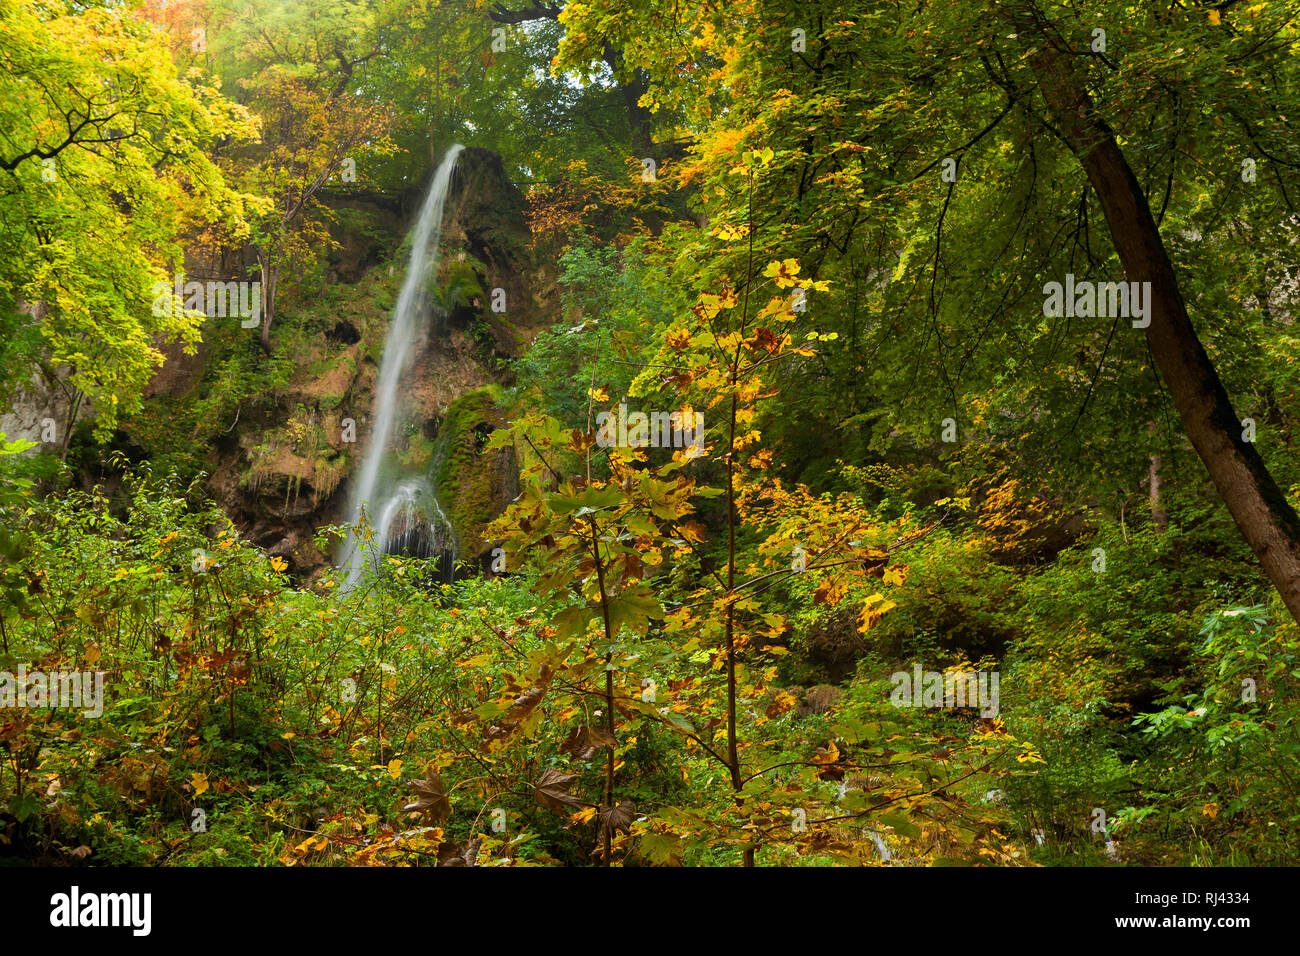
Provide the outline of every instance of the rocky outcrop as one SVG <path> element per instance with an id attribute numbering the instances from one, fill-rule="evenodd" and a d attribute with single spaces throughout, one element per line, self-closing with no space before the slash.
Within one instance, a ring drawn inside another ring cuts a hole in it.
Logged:
<path id="1" fill-rule="evenodd" d="M 463 151 L 451 194 L 444 233 L 444 257 L 439 279 L 446 291 L 467 286 L 470 272 L 477 281 L 470 295 L 448 300 L 448 323 L 454 328 L 471 330 L 475 322 L 482 321 L 491 337 L 490 348 L 500 357 L 518 357 L 541 329 L 551 324 L 559 314 L 552 308 L 557 302 L 546 294 L 554 288 L 533 262 L 523 194 L 508 177 L 500 156 L 485 149 L 469 147 Z"/>
<path id="2" fill-rule="evenodd" d="M 434 468 L 436 487 L 457 539 L 457 550 L 462 559 L 483 562 L 490 557 L 491 542 L 485 535 L 485 528 L 519 492 L 518 468 L 512 447 L 489 449 L 487 445 L 493 431 L 505 424 L 498 406 L 499 387 L 488 386 L 465 393 L 451 404 L 443 421 Z"/>
<path id="3" fill-rule="evenodd" d="M 211 488 L 247 538 L 286 560 L 299 579 L 311 579 L 326 570 L 331 556 L 314 540 L 319 527 L 346 522 L 350 479 L 362 459 L 372 413 L 374 388 L 392 307 L 406 267 L 401 250 L 420 189 L 394 195 L 356 193 L 323 197 L 336 215 L 331 231 L 338 247 L 329 254 L 323 290 L 283 286 L 276 332 L 277 354 L 266 360 L 229 329 L 204 329 L 204 344 L 194 357 L 172 350 L 148 391 L 146 415 L 173 416 L 173 432 L 187 428 L 178 407 L 214 399 L 218 384 L 239 362 L 271 380 L 292 360 L 288 374 L 272 388 L 240 399 L 209 436 L 175 434 L 176 441 L 210 445 Z M 481 530 L 514 497 L 517 478 L 510 450 L 484 452 L 484 434 L 504 424 L 494 400 L 509 377 L 499 359 L 520 355 L 539 330 L 554 321 L 548 307 L 556 293 L 538 288 L 541 274 L 532 264 L 524 198 L 494 153 L 471 147 L 463 151 L 444 217 L 441 263 L 431 283 L 430 297 L 446 308 L 446 318 L 431 322 L 425 342 L 416 356 L 403 395 L 405 415 L 413 424 L 402 437 L 397 451 L 407 466 L 427 467 L 449 512 L 463 559 L 482 555 L 487 547 Z M 137 427 L 127 440 L 151 456 L 160 428 Z"/>

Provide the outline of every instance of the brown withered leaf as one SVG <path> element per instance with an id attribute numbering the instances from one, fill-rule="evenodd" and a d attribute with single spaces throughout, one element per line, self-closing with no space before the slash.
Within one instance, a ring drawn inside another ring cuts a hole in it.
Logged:
<path id="1" fill-rule="evenodd" d="M 749 342 L 755 350 L 763 350 L 773 353 L 779 350 L 781 342 L 781 336 L 776 335 L 772 330 L 762 327 L 758 327 Z"/>
<path id="2" fill-rule="evenodd" d="M 412 786 L 418 796 L 416 800 L 403 808 L 403 812 L 421 812 L 434 822 L 440 822 L 448 818 L 452 811 L 450 802 L 446 795 L 444 782 L 436 772 L 430 771 L 425 780 L 413 782 Z"/>
<path id="3" fill-rule="evenodd" d="M 572 729 L 560 747 L 560 751 L 580 760 L 588 760 L 595 756 L 601 748 L 613 746 L 615 741 L 612 735 L 605 728 L 583 725 L 581 724 Z"/>
<path id="4" fill-rule="evenodd" d="M 814 592 L 813 599 L 813 604 L 828 604 L 832 606 L 838 606 L 846 593 L 847 587 L 843 582 L 827 578 L 820 583 Z"/>
<path id="5" fill-rule="evenodd" d="M 605 807 L 600 810 L 600 817 L 605 830 L 615 835 L 620 831 L 630 833 L 630 826 L 634 818 L 635 809 L 634 803 L 630 801 L 621 801 L 616 807 L 612 808 Z"/>
<path id="6" fill-rule="evenodd" d="M 577 725 L 569 733 L 559 747 L 560 752 L 579 760 L 589 760 L 597 753 L 597 748 L 588 743 L 585 725 Z"/>
<path id="7" fill-rule="evenodd" d="M 889 552 L 871 551 L 861 559 L 861 566 L 866 573 L 872 576 L 883 579 L 885 571 L 889 563 Z"/>
<path id="8" fill-rule="evenodd" d="M 511 709 L 505 714 L 501 723 L 488 728 L 485 734 L 487 742 L 508 738 L 542 701 L 546 694 L 554 675 L 549 665 L 544 663 L 540 669 L 536 685 L 513 699 Z M 512 675 L 507 675 L 510 685 L 518 687 Z"/>
<path id="9" fill-rule="evenodd" d="M 23 717 L 0 724 L 0 741 L 4 741 L 10 739 L 16 739 L 21 736 L 31 723 L 31 718 Z"/>
<path id="10" fill-rule="evenodd" d="M 582 806 L 582 802 L 567 791 L 577 779 L 577 774 L 565 774 L 553 768 L 548 768 L 543 773 L 536 786 L 536 799 L 542 805 L 563 815 L 567 815 L 566 807 L 577 808 Z"/>

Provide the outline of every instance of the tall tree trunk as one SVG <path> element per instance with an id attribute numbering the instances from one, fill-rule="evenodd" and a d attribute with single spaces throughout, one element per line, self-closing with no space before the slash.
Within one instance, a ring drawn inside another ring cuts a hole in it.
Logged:
<path id="1" fill-rule="evenodd" d="M 1148 477 L 1149 489 L 1149 500 L 1154 524 L 1156 531 L 1162 533 L 1168 530 L 1168 516 L 1163 506 L 1160 489 L 1163 482 L 1160 476 L 1161 456 L 1154 454 L 1149 457 L 1149 473 Z"/>
<path id="2" fill-rule="evenodd" d="M 271 265 L 269 254 L 259 256 L 262 283 L 261 290 L 261 299 L 260 330 L 259 343 L 267 355 L 273 354 L 270 339 L 270 332 L 274 313 L 276 282 L 278 275 L 278 267 Z"/>
<path id="3" fill-rule="evenodd" d="M 1030 4 L 1019 10 L 1021 35 L 1038 47 L 1029 58 L 1054 123 L 1079 160 L 1100 203 L 1114 243 L 1129 281 L 1151 282 L 1147 343 L 1190 440 L 1243 536 L 1295 619 L 1300 622 L 1300 521 L 1252 444 L 1243 440 L 1241 421 L 1189 318 L 1172 265 L 1143 192 L 1108 123 L 1095 110 L 1083 84 L 1074 72 L 1070 53 L 1057 48 L 1057 38 Z"/>

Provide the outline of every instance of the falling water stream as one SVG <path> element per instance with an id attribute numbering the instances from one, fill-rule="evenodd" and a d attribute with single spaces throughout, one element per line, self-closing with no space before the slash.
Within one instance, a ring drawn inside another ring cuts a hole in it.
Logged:
<path id="1" fill-rule="evenodd" d="M 425 557 L 453 550 L 454 539 L 428 476 L 392 474 L 394 462 L 389 447 L 400 419 L 399 389 L 412 357 L 425 339 L 431 305 L 427 291 L 428 281 L 438 262 L 443 214 L 453 172 L 463 146 L 456 144 L 449 149 L 434 174 L 413 231 L 410 258 L 386 340 L 377 383 L 369 443 L 352 495 L 350 524 L 356 526 L 365 510 L 373 529 L 373 545 L 368 545 L 350 531 L 342 553 L 341 568 L 346 568 L 344 591 L 353 589 L 367 567 L 375 568 L 382 553 L 399 553 Z"/>

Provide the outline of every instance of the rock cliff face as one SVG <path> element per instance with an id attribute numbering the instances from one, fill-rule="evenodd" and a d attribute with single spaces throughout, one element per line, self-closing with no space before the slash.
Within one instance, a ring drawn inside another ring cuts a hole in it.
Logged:
<path id="1" fill-rule="evenodd" d="M 395 196 L 375 194 L 325 198 L 337 221 L 331 232 L 336 243 L 317 289 L 283 301 L 273 339 L 284 380 L 240 403 L 228 428 L 215 436 L 210 485 L 225 510 L 252 542 L 289 561 L 291 572 L 308 581 L 323 572 L 332 558 L 314 539 L 318 527 L 346 522 L 351 479 L 365 454 L 376 380 L 391 311 L 405 269 L 404 241 L 422 189 Z M 462 153 L 444 216 L 441 263 L 428 291 L 446 316 L 432 323 L 413 364 L 403 398 L 411 424 L 399 441 L 399 454 L 408 466 L 427 467 L 454 528 L 463 560 L 481 558 L 492 546 L 481 537 L 483 527 L 516 495 L 517 472 L 511 452 L 485 452 L 486 434 L 504 423 L 495 401 L 510 375 L 502 360 L 518 356 L 552 319 L 548 305 L 556 299 L 554 287 L 532 263 L 524 197 L 506 175 L 499 155 L 472 147 Z M 215 377 L 229 372 L 232 350 L 247 349 L 205 329 L 203 345 L 194 357 L 173 349 L 150 387 L 148 414 L 163 415 L 209 394 Z M 138 427 L 123 436 L 145 456 L 151 456 L 150 428 Z"/>

